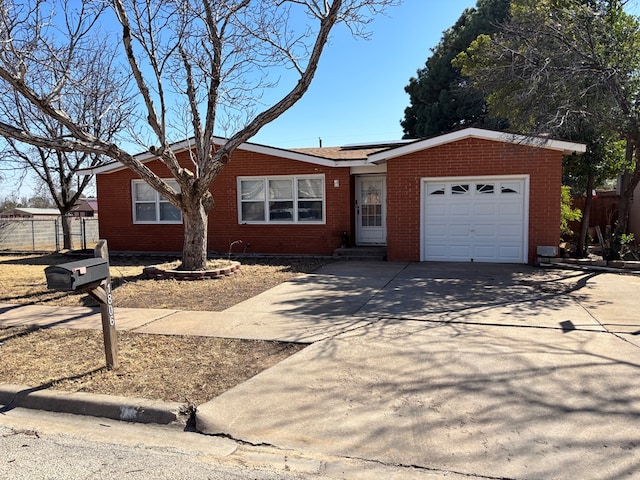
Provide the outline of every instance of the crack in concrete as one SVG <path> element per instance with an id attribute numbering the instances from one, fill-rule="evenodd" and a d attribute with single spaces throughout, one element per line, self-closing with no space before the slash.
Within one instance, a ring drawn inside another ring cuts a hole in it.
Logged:
<path id="1" fill-rule="evenodd" d="M 346 456 L 330 456 L 339 460 L 347 460 L 377 465 L 390 468 L 412 469 L 448 475 L 453 474 L 475 479 L 496 480 L 517 480 L 516 478 L 510 477 L 486 475 L 459 471 L 414 464 L 407 464 L 391 462 L 387 462 L 380 460 L 354 456 L 344 455 Z M 259 442 L 257 443 L 237 438 L 230 434 L 221 432 L 213 434 L 198 432 L 203 435 L 212 437 L 228 439 L 240 445 L 261 448 L 271 448 L 281 453 L 286 454 L 296 453 L 301 456 L 318 460 L 322 468 L 318 473 L 322 474 L 331 462 L 325 455 L 304 453 L 296 450 L 282 447 L 266 442 Z"/>
<path id="2" fill-rule="evenodd" d="M 451 474 L 464 476 L 470 478 L 474 478 L 490 480 L 518 480 L 512 477 L 497 476 L 478 474 L 446 469 L 426 466 L 415 464 L 408 464 L 380 461 L 382 460 L 369 459 L 353 456 L 344 456 L 339 458 L 381 465 L 382 466 L 394 468 L 414 469 L 419 470 L 447 475 L 451 475 Z"/>
<path id="3" fill-rule="evenodd" d="M 640 346 L 631 341 L 626 338 L 621 334 L 617 332 L 612 331 L 607 328 L 606 324 L 604 324 L 596 317 L 592 314 L 590 310 L 581 303 L 579 299 L 575 299 L 575 301 L 579 306 L 581 308 L 586 312 L 588 316 L 592 318 L 596 323 L 602 327 L 604 331 L 597 333 L 605 333 L 611 335 L 620 340 L 624 342 L 629 344 L 635 348 L 640 349 Z"/>

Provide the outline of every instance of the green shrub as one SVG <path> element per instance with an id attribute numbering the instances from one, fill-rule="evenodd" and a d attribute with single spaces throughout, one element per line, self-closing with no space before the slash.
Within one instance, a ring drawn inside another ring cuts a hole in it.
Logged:
<path id="1" fill-rule="evenodd" d="M 561 237 L 565 239 L 572 236 L 573 232 L 568 225 L 572 222 L 580 220 L 582 217 L 582 213 L 580 209 L 572 208 L 571 189 L 569 186 L 561 186 Z"/>

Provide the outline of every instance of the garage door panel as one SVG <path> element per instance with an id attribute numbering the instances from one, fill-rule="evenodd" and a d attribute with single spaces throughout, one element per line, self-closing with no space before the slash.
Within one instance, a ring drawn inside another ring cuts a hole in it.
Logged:
<path id="1" fill-rule="evenodd" d="M 425 195 L 424 216 L 424 259 L 429 260 L 449 261 L 506 262 L 524 262 L 525 228 L 525 206 L 526 194 L 524 180 L 486 180 L 472 181 L 464 178 L 465 181 L 433 182 L 443 194 L 435 195 Z M 460 184 L 469 185 L 468 191 L 463 194 L 453 194 Z M 432 190 L 436 187 L 428 182 L 426 191 Z M 491 189 L 486 186 L 497 186 Z"/>
<path id="2" fill-rule="evenodd" d="M 469 260 L 471 257 L 471 247 L 468 245 L 451 245 L 449 249 L 449 256 L 458 259 L 464 259 Z"/>
<path id="3" fill-rule="evenodd" d="M 521 217 L 523 213 L 523 207 L 522 203 L 520 203 L 523 199 L 512 199 L 514 203 L 501 203 L 498 207 L 498 211 L 501 216 L 506 215 L 511 215 Z"/>
<path id="4" fill-rule="evenodd" d="M 492 203 L 475 203 L 473 206 L 474 214 L 480 216 L 489 216 L 494 217 L 496 214 L 496 205 Z"/>
<path id="5" fill-rule="evenodd" d="M 506 224 L 508 225 L 498 225 L 498 236 L 501 238 L 522 241 L 522 229 L 520 225 Z"/>
<path id="6" fill-rule="evenodd" d="M 514 246 L 510 247 L 506 246 L 500 246 L 498 254 L 500 258 L 510 259 L 514 262 L 519 262 L 522 257 L 522 250 L 520 246 Z"/>
<path id="7" fill-rule="evenodd" d="M 471 213 L 471 205 L 468 203 L 464 204 L 452 203 L 449 210 L 450 216 L 469 216 Z"/>
<path id="8" fill-rule="evenodd" d="M 477 246 L 473 248 L 473 255 L 474 261 L 495 261 L 497 256 L 496 255 L 496 248 L 492 246 Z"/>
<path id="9" fill-rule="evenodd" d="M 486 238 L 495 239 L 498 237 L 497 232 L 498 234 L 498 229 L 496 225 L 492 224 L 477 224 L 477 222 L 474 226 L 474 233 L 476 237 L 482 237 Z"/>
<path id="10" fill-rule="evenodd" d="M 442 244 L 440 245 L 431 245 L 427 246 L 427 256 L 435 261 L 439 260 L 444 261 L 448 258 L 448 251 L 447 245 Z"/>
<path id="11" fill-rule="evenodd" d="M 448 217 L 448 206 L 445 204 L 433 202 L 427 203 L 426 211 L 426 215 L 432 217 L 438 217 L 436 216 L 444 217 Z"/>
<path id="12" fill-rule="evenodd" d="M 467 222 L 467 224 L 451 224 L 449 227 L 448 232 L 451 238 L 461 237 L 467 239 L 470 233 L 470 226 Z"/>
<path id="13" fill-rule="evenodd" d="M 445 224 L 438 224 L 434 223 L 429 225 L 428 229 L 428 233 L 434 240 L 439 237 L 442 238 L 447 238 L 449 226 Z"/>

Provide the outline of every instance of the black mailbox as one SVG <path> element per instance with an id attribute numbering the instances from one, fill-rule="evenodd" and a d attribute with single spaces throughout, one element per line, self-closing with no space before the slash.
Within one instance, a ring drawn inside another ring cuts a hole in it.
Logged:
<path id="1" fill-rule="evenodd" d="M 45 268 L 45 273 L 47 281 L 47 287 L 50 289 L 67 291 L 80 290 L 86 288 L 96 287 L 109 276 L 109 265 L 107 259 L 97 258 L 88 259 L 51 266 Z"/>

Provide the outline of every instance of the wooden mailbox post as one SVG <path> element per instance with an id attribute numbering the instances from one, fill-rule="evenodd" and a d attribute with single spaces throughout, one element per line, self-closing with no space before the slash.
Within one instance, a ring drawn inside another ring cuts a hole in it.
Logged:
<path id="1" fill-rule="evenodd" d="M 109 258 L 106 240 L 99 240 L 94 251 L 94 259 L 88 259 L 52 266 L 45 268 L 45 272 L 48 288 L 65 291 L 84 291 L 99 302 L 101 312 L 106 362 L 108 368 L 116 369 L 118 365 L 117 352 L 117 335 L 112 296 L 111 276 L 109 270 Z"/>

